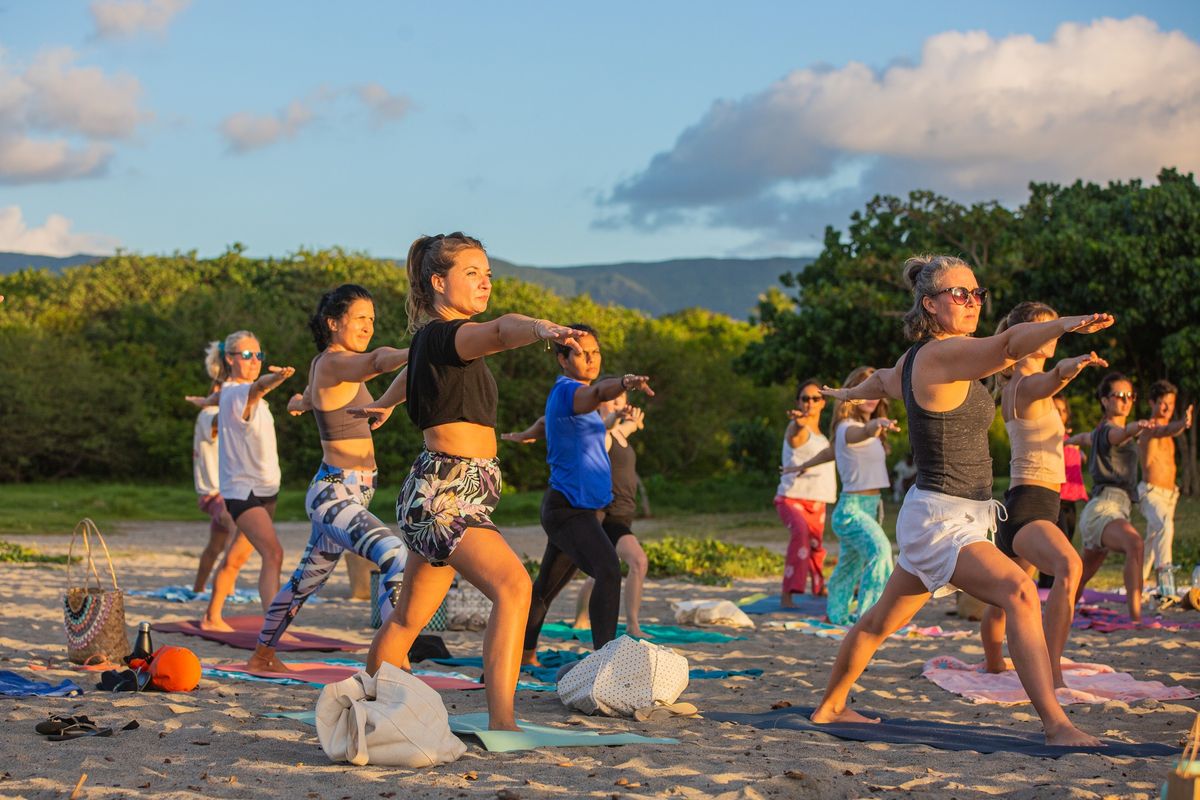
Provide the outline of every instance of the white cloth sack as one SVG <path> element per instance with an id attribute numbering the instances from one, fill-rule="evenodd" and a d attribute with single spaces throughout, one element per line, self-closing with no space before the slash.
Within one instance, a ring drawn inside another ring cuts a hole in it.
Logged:
<path id="1" fill-rule="evenodd" d="M 689 680 L 687 659 L 673 650 L 623 635 L 613 640 L 579 662 L 557 682 L 557 692 L 563 703 L 569 707 L 588 713 L 598 713 L 610 716 L 634 716 L 636 711 L 673 703 L 686 688 Z"/>
<path id="2" fill-rule="evenodd" d="M 693 600 L 672 603 L 676 621 L 681 624 L 710 625 L 718 625 L 739 628 L 754 628 L 756 624 L 737 606 L 729 600 Z"/>
<path id="3" fill-rule="evenodd" d="M 326 754 L 335 762 L 347 761 L 355 765 L 371 764 L 417 768 L 455 761 L 465 752 L 467 746 L 450 731 L 447 712 L 439 694 L 415 676 L 389 663 L 384 663 L 374 677 L 363 670 L 347 679 L 324 686 L 316 705 L 316 724 L 319 741 Z"/>

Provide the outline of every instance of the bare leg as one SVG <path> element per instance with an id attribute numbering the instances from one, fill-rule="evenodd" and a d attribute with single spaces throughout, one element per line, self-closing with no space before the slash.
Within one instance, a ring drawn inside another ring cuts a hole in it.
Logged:
<path id="1" fill-rule="evenodd" d="M 371 601 L 370 580 L 371 572 L 376 569 L 376 565 L 368 559 L 362 557 L 348 550 L 344 555 L 350 586 L 350 599 L 354 601 Z"/>
<path id="2" fill-rule="evenodd" d="M 1028 575 L 989 542 L 976 542 L 961 549 L 952 579 L 953 584 L 985 602 L 1001 607 L 1005 612 L 1009 647 L 1016 670 L 1024 688 L 1042 721 L 1047 745 L 1096 746 L 1100 741 L 1081 732 L 1069 721 L 1055 697 L 1053 676 L 1041 621 L 1040 607 L 1035 585 Z"/>
<path id="3" fill-rule="evenodd" d="M 239 531 L 232 541 L 214 575 L 212 593 L 208 607 L 199 625 L 200 629 L 228 632 L 234 630 L 221 618 L 224 601 L 233 591 L 237 576 L 253 551 L 253 546 L 244 534 Z"/>
<path id="4" fill-rule="evenodd" d="M 989 673 L 1001 673 L 1006 671 L 1008 667 L 1003 654 L 1003 644 L 1005 629 L 1005 614 L 1003 610 L 995 606 L 987 605 L 984 611 L 980 628 L 981 640 L 985 657 L 985 670 Z"/>
<path id="5" fill-rule="evenodd" d="M 811 718 L 815 723 L 848 722 L 875 722 L 879 720 L 866 717 L 847 708 L 847 702 L 851 689 L 869 663 L 879 646 L 886 638 L 909 622 L 931 596 L 919 579 L 898 566 L 890 577 L 879 600 L 854 625 L 843 640 L 832 668 L 825 694 Z"/>
<path id="6" fill-rule="evenodd" d="M 1078 605 L 1084 589 L 1105 561 L 1108 552 L 1104 549 L 1094 549 L 1084 548 L 1082 555 L 1082 563 L 1083 567 L 1080 582 L 1075 594 L 1074 604 Z"/>
<path id="7" fill-rule="evenodd" d="M 194 582 L 193 591 L 199 593 L 203 591 L 217 561 L 225 550 L 230 536 L 236 529 L 226 511 L 221 516 L 221 520 L 213 520 L 210 524 L 210 540 L 200 555 L 196 577 Z"/>
<path id="8" fill-rule="evenodd" d="M 576 604 L 576 615 L 571 627 L 577 629 L 590 629 L 590 618 L 588 607 L 594 585 L 594 579 L 586 577 L 581 586 L 577 595 Z"/>
<path id="9" fill-rule="evenodd" d="M 291 672 L 290 668 L 278 658 L 275 648 L 259 644 L 247 662 L 247 667 L 253 671 L 276 672 Z"/>
<path id="10" fill-rule="evenodd" d="M 1108 550 L 1121 552 L 1125 555 L 1124 580 L 1130 616 L 1135 623 L 1141 620 L 1141 605 L 1143 585 L 1143 542 L 1137 531 L 1128 520 L 1119 519 L 1108 522 L 1101 535 L 1101 543 Z"/>
<path id="11" fill-rule="evenodd" d="M 271 502 L 260 507 L 251 508 L 241 514 L 236 521 L 241 534 L 238 541 L 245 540 L 260 554 L 262 564 L 258 584 L 261 602 L 265 612 L 279 590 L 283 553 L 273 525 L 275 503 Z M 224 601 L 231 591 L 238 570 L 248 556 L 249 552 L 231 573 L 226 575 L 225 561 L 220 568 L 218 577 L 224 577 L 222 581 L 214 580 L 214 587 L 207 613 L 201 623 L 201 628 L 215 630 L 231 630 L 221 617 Z M 231 557 L 227 553 L 226 562 Z"/>
<path id="12" fill-rule="evenodd" d="M 628 574 L 624 582 L 624 593 L 626 624 L 626 634 L 632 637 L 644 637 L 639 622 L 639 616 L 645 576 L 648 569 L 648 559 L 635 535 L 624 535 L 617 540 L 616 548 L 619 559 L 628 565 Z"/>
<path id="13" fill-rule="evenodd" d="M 532 594 L 532 584 L 524 566 L 499 533 L 488 529 L 470 528 L 447 562 L 492 601 L 493 605 L 483 643 L 484 671 L 488 678 L 486 689 L 489 712 L 489 728 L 493 730 L 517 730 L 514 708 L 514 696 L 519 672 L 523 640 Z M 436 611 L 453 578 L 453 570 L 432 567 L 416 553 L 410 553 L 399 602 L 373 642 L 368 656 L 367 669 L 374 672 L 384 660 L 408 668 L 408 651 L 416 636 Z"/>
<path id="14" fill-rule="evenodd" d="M 1045 574 L 1053 574 L 1055 578 L 1044 608 L 1044 630 L 1055 688 L 1062 688 L 1066 686 L 1062 673 L 1061 660 L 1069 634 L 1074 612 L 1074 599 L 1081 581 L 1083 568 L 1081 559 L 1056 525 L 1046 521 L 1036 521 L 1022 527 L 1014 538 L 1013 547 L 1020 558 L 1031 567 L 1025 571 L 1031 574 L 1033 567 Z"/>

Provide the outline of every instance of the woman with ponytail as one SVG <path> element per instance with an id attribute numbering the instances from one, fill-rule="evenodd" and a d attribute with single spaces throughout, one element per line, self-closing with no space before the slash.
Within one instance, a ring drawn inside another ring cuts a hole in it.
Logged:
<path id="1" fill-rule="evenodd" d="M 995 545 L 1023 570 L 1031 574 L 1034 569 L 1056 576 L 1044 609 L 1044 629 L 1055 687 L 1065 687 L 1060 663 L 1074 613 L 1074 598 L 1082 575 L 1082 559 L 1057 526 L 1060 509 L 1060 491 L 1066 477 L 1063 451 L 1064 425 L 1052 398 L 1089 366 L 1108 366 L 1095 352 L 1059 361 L 1052 370 L 1045 371 L 1045 362 L 1054 355 L 1057 343 L 1054 339 L 995 376 L 1001 399 L 1001 410 L 1011 445 L 1011 481 L 1004 500 L 1008 518 L 998 525 Z M 991 604 L 984 612 L 981 630 L 987 672 L 999 673 L 1007 669 L 1002 648 L 1005 631 L 1005 611 Z M 997 336 L 1017 324 L 1058 320 L 1055 310 L 1040 302 L 1020 302 L 996 327 Z"/>
<path id="2" fill-rule="evenodd" d="M 350 408 L 373 403 L 364 381 L 400 369 L 408 360 L 408 350 L 389 347 L 367 350 L 374 333 L 375 309 L 371 295 L 363 286 L 345 283 L 323 295 L 309 324 L 318 354 L 312 361 L 305 391 L 293 397 L 288 409 L 294 413 L 313 412 L 324 456 L 306 494 L 306 509 L 312 524 L 311 536 L 298 567 L 267 609 L 257 647 L 249 666 L 268 671 L 287 671 L 287 667 L 275 657 L 276 645 L 307 599 L 325 584 L 344 552 L 374 563 L 380 570 L 382 588 L 378 600 L 383 618 L 391 612 L 393 594 L 401 585 L 407 551 L 402 541 L 368 509 L 378 483 L 372 431 L 383 419 L 370 420 L 352 415 Z"/>
<path id="3" fill-rule="evenodd" d="M 1004 508 L 992 498 L 992 472 L 987 433 L 995 414 L 995 404 L 980 380 L 1012 366 L 1069 332 L 1090 333 L 1109 327 L 1115 321 L 1107 313 L 1017 324 L 991 337 L 973 338 L 986 294 L 965 262 L 951 256 L 926 256 L 907 260 L 903 275 L 913 292 L 914 304 L 904 318 L 905 335 L 915 343 L 892 368 L 880 369 L 854 388 L 822 390 L 841 401 L 901 398 L 907 410 L 910 442 L 918 470 L 916 485 L 909 490 L 897 521 L 898 564 L 879 599 L 848 632 L 839 649 L 824 696 L 810 718 L 817 723 L 877 721 L 847 708 L 849 694 L 883 640 L 907 624 L 930 598 L 961 590 L 1006 612 L 1010 652 L 1020 679 L 1042 721 L 1047 744 L 1086 747 L 1100 746 L 1099 740 L 1076 729 L 1057 702 L 1036 587 L 1030 577 L 994 546 L 988 538 Z"/>
<path id="4" fill-rule="evenodd" d="M 470 319 L 486 311 L 491 292 L 491 269 L 482 242 L 460 232 L 417 238 L 410 249 L 407 262 L 409 293 L 406 304 L 412 336 L 409 364 L 377 402 L 357 411 L 363 416 L 385 413 L 406 398 L 410 418 L 423 432 L 425 447 L 414 463 L 397 501 L 397 514 L 409 556 L 398 604 L 373 640 L 366 668 L 374 673 L 384 661 L 409 669 L 408 650 L 444 598 L 457 571 L 494 603 L 482 647 L 491 730 L 517 730 L 513 704 L 532 583 L 524 566 L 489 518 L 500 497 L 501 482 L 496 437 L 497 386 L 484 357 L 538 342 L 557 342 L 579 353 L 579 331 L 544 320 L 511 313 L 480 324 Z"/>
<path id="5" fill-rule="evenodd" d="M 221 388 L 206 398 L 190 398 L 198 405 L 218 405 L 219 490 L 240 533 L 226 552 L 214 576 L 212 595 L 205 615 L 200 622 L 201 629 L 227 632 L 234 630 L 222 619 L 222 607 L 251 551 L 258 550 L 262 560 L 258 586 L 264 608 L 279 590 L 283 551 L 272 523 L 280 484 L 280 474 L 273 417 L 263 397 L 293 375 L 295 368 L 270 366 L 263 375 L 264 353 L 256 336 L 248 331 L 239 331 L 210 344 L 207 353 L 208 364 L 216 366 Z"/>
<path id="6" fill-rule="evenodd" d="M 229 544 L 230 537 L 236 534 L 236 528 L 219 491 L 218 407 L 205 405 L 201 407 L 194 426 L 193 447 L 192 455 L 194 484 L 200 510 L 210 517 L 209 541 L 200 555 L 193 591 L 199 593 L 203 591 L 218 560 Z M 211 382 L 210 393 L 219 392 L 222 378 L 223 361 L 213 361 L 206 357 L 205 369 Z"/>

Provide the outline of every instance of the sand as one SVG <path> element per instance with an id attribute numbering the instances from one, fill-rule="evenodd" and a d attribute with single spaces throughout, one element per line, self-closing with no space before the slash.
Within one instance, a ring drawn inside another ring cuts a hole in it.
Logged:
<path id="1" fill-rule="evenodd" d="M 424 770 L 334 765 L 323 755 L 311 726 L 262 716 L 266 712 L 312 708 L 318 688 L 206 680 L 192 694 L 107 694 L 90 691 L 75 698 L 2 698 L 0 797 L 67 797 L 83 772 L 88 774 L 80 795 L 92 798 L 143 797 L 427 798 L 494 797 L 503 789 L 521 798 L 833 798 L 906 796 L 1054 798 L 1155 797 L 1171 761 L 1078 754 L 1055 760 L 842 741 L 822 734 L 791 731 L 769 732 L 702 719 L 676 719 L 658 723 L 588 717 L 567 710 L 553 693 L 518 692 L 517 713 L 527 720 L 612 732 L 635 732 L 681 739 L 680 745 L 558 749 L 492 755 L 473 743 L 456 763 Z M 809 706 L 818 700 L 838 643 L 791 631 L 751 631 L 747 640 L 679 647 L 695 668 L 763 668 L 762 678 L 693 681 L 682 698 L 705 710 L 765 711 L 776 701 Z M 854 707 L 886 714 L 1039 730 L 1031 706 L 975 705 L 941 690 L 920 676 L 924 660 L 943 652 L 976 661 L 982 653 L 975 639 L 909 639 L 887 643 L 860 682 Z M 66 582 L 62 566 L 6 565 L 0 598 L 0 667 L 56 682 L 67 676 L 91 690 L 94 674 L 64 670 L 30 673 L 30 662 L 64 665 L 61 594 Z M 1200 691 L 1200 632 L 1135 631 L 1106 635 L 1074 631 L 1067 655 Z M 123 589 L 190 583 L 207 527 L 190 523 L 123 525 L 108 533 Z M 1130 741 L 1178 743 L 1200 704 L 1195 701 L 1071 706 L 1067 711 L 1085 731 Z M 307 631 L 367 642 L 372 635 L 367 604 L 349 601 L 345 573 L 340 568 L 321 595 L 327 602 L 305 606 L 297 625 Z M 757 580 L 717 589 L 675 581 L 650 581 L 642 620 L 672 623 L 671 600 L 706 598 L 732 599 L 775 588 L 775 581 Z M 85 713 L 114 727 L 136 718 L 142 728 L 105 737 L 52 744 L 34 733 L 33 725 L 53 713 Z M 200 616 L 203 607 L 127 597 L 128 623 Z M 246 653 L 194 638 L 159 633 L 154 643 L 192 647 L 205 661 L 244 659 Z M 917 623 L 961 628 L 950 599 L 929 603 Z M 308 534 L 305 524 L 283 524 L 285 567 L 295 564 Z M 485 711 L 484 693 L 444 692 L 450 713 Z M 482 633 L 446 632 L 445 641 L 454 655 L 479 655 Z M 508 532 L 517 552 L 539 557 L 544 541 L 537 527 Z M 26 541 L 48 552 L 66 552 L 65 538 L 32 537 Z M 549 619 L 566 619 L 574 607 L 573 589 L 558 599 Z M 254 559 L 238 585 L 251 587 L 258 567 Z"/>

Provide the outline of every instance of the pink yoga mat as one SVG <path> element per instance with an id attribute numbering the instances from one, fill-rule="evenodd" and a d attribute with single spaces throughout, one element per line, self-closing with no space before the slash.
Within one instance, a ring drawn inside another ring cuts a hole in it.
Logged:
<path id="1" fill-rule="evenodd" d="M 202 630 L 197 620 L 189 620 L 155 623 L 153 627 L 155 632 L 174 633 L 195 636 L 244 650 L 255 650 L 263 621 L 262 616 L 234 616 L 225 618 L 226 622 L 236 630 L 232 632 L 218 632 Z M 368 645 L 303 632 L 292 628 L 282 636 L 276 647 L 276 651 L 355 651 L 365 649 Z"/>
<path id="2" fill-rule="evenodd" d="M 289 678 L 319 685 L 323 685 L 347 679 L 361 670 L 361 665 L 328 664 L 317 662 L 289 662 L 288 666 L 291 671 L 286 673 L 265 671 L 249 670 L 245 665 L 205 664 L 204 666 L 230 672 L 247 674 L 267 678 Z M 415 676 L 435 690 L 471 690 L 484 688 L 483 684 L 459 678 L 423 674 Z"/>
<path id="3" fill-rule="evenodd" d="M 1076 614 L 1072 626 L 1077 629 L 1088 629 L 1101 633 L 1107 633 L 1126 630 L 1166 630 L 1171 631 L 1200 629 L 1200 621 L 1180 621 L 1158 617 L 1143 616 L 1140 622 L 1135 623 L 1126 615 L 1114 610 L 1081 604 L 1076 610 Z"/>
<path id="4" fill-rule="evenodd" d="M 1106 665 L 1063 661 L 1063 674 L 1068 687 L 1056 691 L 1057 696 L 1061 704 L 1102 703 L 1112 700 L 1131 702 L 1144 699 L 1169 700 L 1189 699 L 1197 695 L 1182 686 L 1167 686 L 1157 681 L 1138 681 L 1131 674 L 1116 671 Z M 980 671 L 982 664 L 968 664 L 953 656 L 939 656 L 926 662 L 922 674 L 941 688 L 980 703 L 1016 704 L 1030 702 L 1014 670 L 994 674 Z"/>

